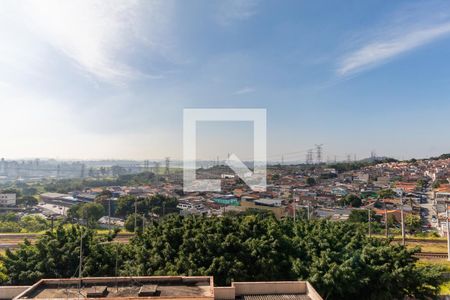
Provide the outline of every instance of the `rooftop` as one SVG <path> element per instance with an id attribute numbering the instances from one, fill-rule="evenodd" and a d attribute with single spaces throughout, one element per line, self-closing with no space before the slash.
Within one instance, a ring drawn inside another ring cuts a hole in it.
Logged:
<path id="1" fill-rule="evenodd" d="M 199 299 L 213 299 L 213 284 L 212 277 L 161 276 L 163 277 L 152 276 L 150 277 L 109 277 L 83 278 L 80 285 L 80 279 L 45 279 L 41 280 L 19 295 L 14 299 L 68 299 L 91 298 L 126 299 L 134 298 L 145 299 L 157 298 L 166 299 L 192 298 Z"/>
<path id="2" fill-rule="evenodd" d="M 83 298 L 103 298 L 119 300 L 126 299 L 183 299 L 236 300 L 272 300 L 283 299 L 306 300 L 323 300 L 309 282 L 301 281 L 232 282 L 231 286 L 221 287 L 213 287 L 213 277 L 209 276 L 148 276 L 146 277 L 100 277 L 60 279 L 42 279 L 30 287 L 0 287 L 0 294 L 4 296 L 0 298 L 17 300 L 24 299 L 62 299 L 73 300 Z"/>

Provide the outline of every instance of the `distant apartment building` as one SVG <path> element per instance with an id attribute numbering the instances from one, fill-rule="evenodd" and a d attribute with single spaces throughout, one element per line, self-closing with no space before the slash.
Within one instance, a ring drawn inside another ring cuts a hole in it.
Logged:
<path id="1" fill-rule="evenodd" d="M 357 173 L 356 173 L 354 177 L 354 181 L 362 182 L 367 183 L 369 182 L 370 177 L 368 173 L 364 173 L 361 172 Z"/>
<path id="2" fill-rule="evenodd" d="M 0 206 L 15 206 L 16 204 L 16 194 L 14 193 L 0 193 Z"/>
<path id="3" fill-rule="evenodd" d="M 379 176 L 376 181 L 373 182 L 374 186 L 381 188 L 385 188 L 389 187 L 390 183 L 390 177 L 388 176 Z"/>

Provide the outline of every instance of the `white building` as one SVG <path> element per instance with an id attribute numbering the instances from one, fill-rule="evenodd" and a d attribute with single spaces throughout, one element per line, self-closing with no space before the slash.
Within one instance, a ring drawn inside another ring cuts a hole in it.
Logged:
<path id="1" fill-rule="evenodd" d="M 6 193 L 4 194 L 0 194 L 0 206 L 15 206 L 16 204 L 16 194 L 12 193 Z"/>

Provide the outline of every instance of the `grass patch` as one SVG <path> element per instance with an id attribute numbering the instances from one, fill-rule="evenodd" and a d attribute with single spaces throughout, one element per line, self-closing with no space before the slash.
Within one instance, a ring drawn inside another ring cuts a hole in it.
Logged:
<path id="1" fill-rule="evenodd" d="M 407 248 L 409 248 L 420 247 L 422 252 L 435 252 L 446 253 L 447 251 L 447 244 L 430 243 L 422 242 L 407 242 Z"/>
<path id="2" fill-rule="evenodd" d="M 433 241 L 435 240 L 439 240 L 446 241 L 446 238 L 442 237 L 438 237 L 433 235 L 434 234 L 425 235 L 425 236 L 421 234 L 422 235 L 408 235 L 407 233 L 406 238 L 407 239 L 412 239 L 429 240 Z M 396 240 L 401 240 L 402 238 L 402 236 L 400 234 L 396 235 L 391 235 L 388 237 L 393 238 Z M 383 234 L 372 234 L 372 237 L 377 238 L 385 238 L 385 235 Z"/>
<path id="3" fill-rule="evenodd" d="M 446 259 L 424 259 L 420 258 L 416 263 L 417 266 L 442 266 L 447 270 L 445 270 L 446 272 L 450 272 L 450 261 L 449 261 Z"/>

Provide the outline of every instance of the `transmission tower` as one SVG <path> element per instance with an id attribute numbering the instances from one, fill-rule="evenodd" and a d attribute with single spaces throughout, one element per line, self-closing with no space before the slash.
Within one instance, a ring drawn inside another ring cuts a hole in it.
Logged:
<path id="1" fill-rule="evenodd" d="M 144 162 L 144 168 L 147 172 L 149 168 L 149 162 L 150 161 L 146 160 Z"/>
<path id="2" fill-rule="evenodd" d="M 313 162 L 313 149 L 309 149 L 307 152 L 306 157 L 306 164 L 311 165 Z"/>
<path id="3" fill-rule="evenodd" d="M 81 178 L 85 178 L 85 164 L 82 164 L 81 167 L 81 172 L 80 176 Z"/>
<path id="4" fill-rule="evenodd" d="M 154 171 L 155 175 L 158 175 L 160 171 L 160 164 L 159 162 L 155 162 L 154 165 Z"/>
<path id="5" fill-rule="evenodd" d="M 317 164 L 321 164 L 322 160 L 322 148 L 323 144 L 317 144 L 315 145 L 316 149 L 316 154 Z"/>
<path id="6" fill-rule="evenodd" d="M 165 174 L 168 175 L 170 174 L 170 157 L 166 157 L 165 162 Z"/>

